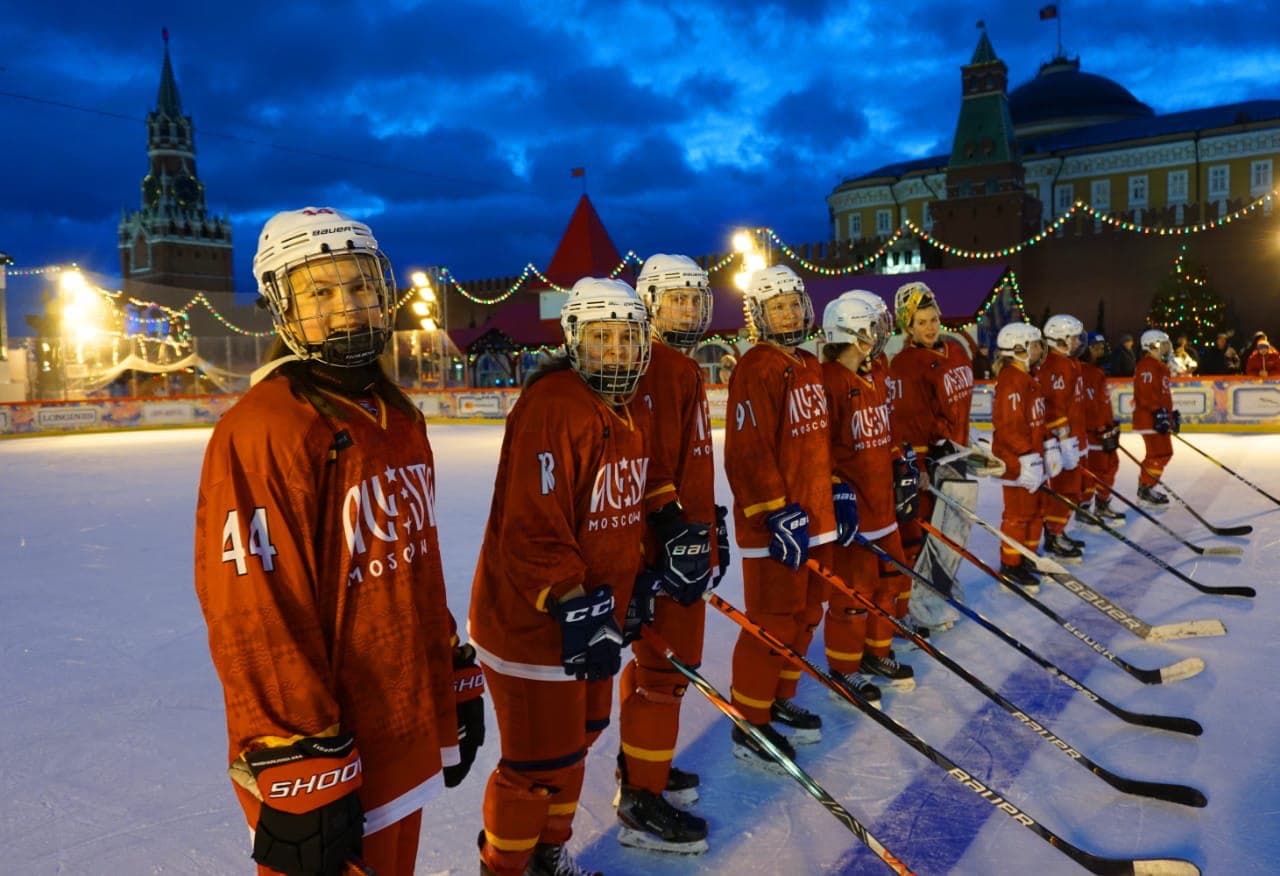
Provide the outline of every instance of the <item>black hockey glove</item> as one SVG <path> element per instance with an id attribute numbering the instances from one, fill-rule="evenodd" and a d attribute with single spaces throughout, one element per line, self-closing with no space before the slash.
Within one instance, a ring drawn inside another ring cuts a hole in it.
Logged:
<path id="1" fill-rule="evenodd" d="M 772 535 L 768 550 L 772 558 L 794 570 L 798 570 L 807 558 L 809 542 L 809 518 L 805 511 L 797 503 L 792 503 L 768 515 L 765 522 Z"/>
<path id="2" fill-rule="evenodd" d="M 688 522 L 681 519 L 682 509 L 678 502 L 671 502 L 648 517 L 658 536 L 660 553 L 659 568 L 662 589 L 683 605 L 691 605 L 699 600 L 710 585 L 710 527 L 705 524 Z"/>
<path id="3" fill-rule="evenodd" d="M 1119 447 L 1120 428 L 1118 424 L 1113 423 L 1102 430 L 1100 446 L 1103 452 L 1113 453 L 1118 451 Z"/>
<path id="4" fill-rule="evenodd" d="M 856 498 L 853 488 L 846 482 L 841 481 L 833 484 L 833 502 L 837 526 L 837 541 L 840 546 L 847 547 L 853 544 L 859 530 L 859 517 Z"/>
<path id="5" fill-rule="evenodd" d="M 1180 410 L 1174 409 L 1171 414 L 1171 430 L 1173 434 L 1179 434 L 1180 432 L 1182 418 Z"/>
<path id="6" fill-rule="evenodd" d="M 255 779 L 263 801 L 254 837 L 252 858 L 258 863 L 289 876 L 337 876 L 351 857 L 358 857 L 362 850 L 364 814 L 356 792 L 362 782 L 361 761 L 350 733 L 329 737 L 306 737 L 288 746 L 264 749 L 244 755 L 244 760 Z"/>
<path id="7" fill-rule="evenodd" d="M 469 644 L 456 648 L 453 654 L 453 683 L 458 732 L 459 764 L 443 767 L 445 786 L 451 788 L 459 785 L 469 772 L 474 761 L 478 748 L 483 745 L 485 738 L 485 729 L 483 695 L 485 687 L 482 670 L 476 664 L 476 655 L 473 647 Z"/>
<path id="8" fill-rule="evenodd" d="M 1154 412 L 1154 416 L 1153 427 L 1155 432 L 1159 434 L 1167 434 L 1171 431 L 1172 425 L 1169 409 L 1161 407 Z"/>
<path id="9" fill-rule="evenodd" d="M 662 576 L 649 569 L 642 569 L 635 580 L 622 631 L 622 645 L 628 645 L 642 637 L 644 626 L 652 624 L 655 615 L 657 594 L 663 590 L 665 586 Z"/>
<path id="10" fill-rule="evenodd" d="M 914 449 L 909 445 L 904 447 L 903 456 L 893 460 L 894 496 L 896 515 L 899 520 L 908 520 L 917 516 L 919 508 L 919 491 L 920 473 Z"/>
<path id="11" fill-rule="evenodd" d="M 727 524 L 728 508 L 717 504 L 715 508 L 716 520 L 716 529 L 717 559 L 718 569 L 717 574 L 711 586 L 713 590 L 720 582 L 728 570 L 731 560 L 729 536 Z"/>
<path id="12" fill-rule="evenodd" d="M 549 607 L 561 626 L 562 644 L 562 663 L 565 673 L 579 680 L 602 680 L 610 678 L 619 671 L 621 663 L 622 634 L 613 616 L 615 604 L 611 586 L 603 585 L 582 596 L 557 602 Z"/>

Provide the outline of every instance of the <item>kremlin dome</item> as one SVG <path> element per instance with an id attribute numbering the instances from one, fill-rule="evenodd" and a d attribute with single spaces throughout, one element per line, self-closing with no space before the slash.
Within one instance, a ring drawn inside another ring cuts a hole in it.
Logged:
<path id="1" fill-rule="evenodd" d="M 1036 77 L 1008 93 L 1008 104 L 1017 137 L 1021 138 L 1087 127 L 1114 121 L 1149 118 L 1155 115 L 1151 107 L 1141 102 L 1120 84 L 1099 75 L 1081 72 L 1078 58 L 1069 59 L 1059 56 L 1042 65 Z"/>

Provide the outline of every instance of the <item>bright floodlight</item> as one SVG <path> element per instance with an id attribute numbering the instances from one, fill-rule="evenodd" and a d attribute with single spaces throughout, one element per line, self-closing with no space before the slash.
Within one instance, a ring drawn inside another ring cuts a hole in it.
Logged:
<path id="1" fill-rule="evenodd" d="M 744 253 L 748 252 L 754 248 L 754 240 L 752 235 L 746 230 L 735 233 L 732 239 L 734 250 L 739 253 Z"/>
<path id="2" fill-rule="evenodd" d="M 420 316 L 426 316 L 429 311 L 428 305 L 423 301 L 414 301 L 412 304 L 412 309 L 415 315 Z"/>
<path id="3" fill-rule="evenodd" d="M 429 287 L 429 281 L 424 271 L 416 271 L 411 274 L 410 280 L 412 285 L 416 288 L 420 288 Z"/>
<path id="4" fill-rule="evenodd" d="M 734 285 L 740 290 L 745 292 L 748 286 L 751 274 L 752 273 L 743 271 L 734 275 Z"/>
<path id="5" fill-rule="evenodd" d="M 437 327 L 436 321 L 432 317 L 428 317 L 421 320 L 422 329 L 429 332 L 436 331 Z"/>
<path id="6" fill-rule="evenodd" d="M 755 251 L 745 254 L 745 264 L 748 272 L 754 272 L 763 269 L 766 265 L 764 256 L 760 253 Z"/>

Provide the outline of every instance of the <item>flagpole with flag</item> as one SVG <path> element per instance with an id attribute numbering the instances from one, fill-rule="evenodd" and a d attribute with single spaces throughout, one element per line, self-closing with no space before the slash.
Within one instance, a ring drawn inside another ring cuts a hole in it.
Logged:
<path id="1" fill-rule="evenodd" d="M 583 194 L 586 195 L 586 179 L 585 181 L 586 171 L 585 167 L 575 167 L 571 169 L 571 178 L 581 178 L 582 182 Z"/>
<path id="2" fill-rule="evenodd" d="M 1043 21 L 1052 19 L 1056 21 L 1057 25 L 1057 54 L 1060 58 L 1063 54 L 1062 43 L 1062 26 L 1058 3 L 1051 3 L 1040 8 L 1039 13 L 1039 19 Z"/>

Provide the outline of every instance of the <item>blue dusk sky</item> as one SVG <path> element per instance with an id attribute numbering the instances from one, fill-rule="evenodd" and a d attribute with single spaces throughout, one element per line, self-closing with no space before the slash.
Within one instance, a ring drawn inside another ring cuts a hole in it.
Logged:
<path id="1" fill-rule="evenodd" d="M 1015 86 L 1031 78 L 1057 47 L 1057 22 L 1039 20 L 1040 0 L 852 2 L 483 2 L 224 2 L 212 4 L 5 3 L 0 13 L 0 247 L 21 269 L 74 261 L 118 283 L 116 227 L 123 210 L 137 210 L 147 166 L 145 116 L 155 104 L 166 26 L 183 107 L 196 123 L 197 165 L 212 213 L 229 215 L 234 230 L 237 289 L 253 290 L 250 263 L 261 223 L 279 209 L 331 204 L 369 221 L 403 279 L 414 266 L 445 265 L 462 279 L 517 274 L 528 261 L 545 268 L 583 187 L 569 169 L 585 166 L 588 191 L 619 251 L 707 253 L 724 250 L 737 225 L 769 225 L 796 245 L 830 237 L 826 196 L 840 181 L 890 162 L 949 151 L 959 106 L 959 67 L 971 58 L 981 19 Z M 1064 48 L 1088 71 L 1115 79 L 1160 113 L 1279 96 L 1280 48 L 1267 2 L 1076 1 L 1059 3 Z M 33 308 L 33 285 L 10 279 L 10 330 L 21 335 L 21 314 Z"/>

